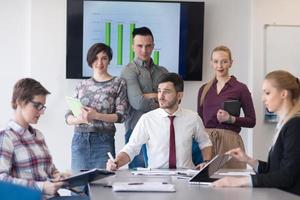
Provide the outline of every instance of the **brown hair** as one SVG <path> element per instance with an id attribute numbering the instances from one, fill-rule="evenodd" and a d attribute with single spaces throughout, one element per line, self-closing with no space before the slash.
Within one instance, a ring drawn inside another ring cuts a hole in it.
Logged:
<path id="1" fill-rule="evenodd" d="M 203 102 L 206 96 L 208 91 L 211 87 L 215 79 L 214 77 L 213 79 L 206 83 L 206 85 L 205 85 L 201 94 L 200 101 L 200 106 L 204 105 L 203 104 Z M 231 50 L 227 47 L 223 45 L 222 45 L 215 47 L 212 51 L 211 56 L 211 60 L 212 58 L 213 53 L 218 51 L 222 51 L 227 53 L 230 60 L 231 61 L 232 61 Z"/>
<path id="2" fill-rule="evenodd" d="M 280 90 L 287 90 L 289 94 L 293 104 L 293 108 L 292 108 L 284 122 L 284 123 L 294 116 L 296 115 L 300 115 L 300 86 L 299 79 L 288 72 L 283 70 L 277 70 L 269 73 L 265 76 L 266 81 L 267 80 L 271 80 L 274 87 Z"/>
<path id="3" fill-rule="evenodd" d="M 13 109 L 16 109 L 17 107 L 17 102 L 25 102 L 25 104 L 26 104 L 34 98 L 34 96 L 39 95 L 43 95 L 45 96 L 51 93 L 41 85 L 40 82 L 37 81 L 31 78 L 23 78 L 16 82 L 16 84 L 14 85 L 11 103 Z"/>
<path id="4" fill-rule="evenodd" d="M 103 43 L 94 43 L 89 49 L 87 55 L 87 59 L 88 65 L 92 68 L 93 61 L 94 62 L 97 58 L 97 54 L 101 52 L 104 52 L 108 57 L 110 62 L 112 60 L 113 52 L 112 54 L 112 49 L 110 47 Z"/>

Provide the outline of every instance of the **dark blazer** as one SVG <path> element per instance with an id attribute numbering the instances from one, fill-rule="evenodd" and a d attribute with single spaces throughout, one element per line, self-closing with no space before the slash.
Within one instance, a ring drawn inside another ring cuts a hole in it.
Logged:
<path id="1" fill-rule="evenodd" d="M 295 194 L 300 195 L 300 117 L 298 116 L 291 119 L 284 125 L 280 131 L 279 135 L 274 145 L 270 150 L 268 158 L 268 162 L 259 161 L 258 174 L 252 176 L 252 182 L 254 187 L 275 187 Z"/>

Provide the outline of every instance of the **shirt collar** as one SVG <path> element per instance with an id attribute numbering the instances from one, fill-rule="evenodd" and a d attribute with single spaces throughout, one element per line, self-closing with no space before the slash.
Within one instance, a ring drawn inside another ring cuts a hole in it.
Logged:
<path id="1" fill-rule="evenodd" d="M 30 126 L 27 128 L 29 129 L 27 129 L 23 127 L 13 120 L 10 120 L 7 125 L 9 129 L 10 129 L 14 132 L 19 134 L 20 136 L 25 135 L 27 131 L 30 133 L 35 135 L 35 133 L 34 129 Z"/>
<path id="2" fill-rule="evenodd" d="M 145 69 L 146 65 L 146 62 L 136 57 L 134 60 L 135 64 L 136 64 L 140 67 L 144 67 Z M 150 67 L 153 68 L 154 64 L 152 59 L 151 57 L 150 63 Z"/>
<path id="3" fill-rule="evenodd" d="M 225 83 L 231 86 L 233 86 L 236 82 L 237 80 L 235 76 L 231 75 L 231 77 L 227 83 Z M 214 80 L 213 84 L 216 85 L 217 81 L 217 80 L 215 77 Z"/>
<path id="4" fill-rule="evenodd" d="M 231 86 L 233 86 L 236 82 L 236 77 L 232 75 L 230 79 L 227 83 Z"/>
<path id="5" fill-rule="evenodd" d="M 165 111 L 165 110 L 161 108 L 157 108 L 160 110 L 162 117 L 167 117 L 171 115 Z M 174 112 L 172 116 L 181 116 L 182 112 L 182 110 L 179 106 L 178 109 Z"/>

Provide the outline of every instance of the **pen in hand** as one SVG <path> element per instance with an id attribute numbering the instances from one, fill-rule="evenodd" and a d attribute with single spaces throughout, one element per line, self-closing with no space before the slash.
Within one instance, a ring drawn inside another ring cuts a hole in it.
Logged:
<path id="1" fill-rule="evenodd" d="M 115 160 L 111 153 L 109 152 L 107 152 L 107 156 L 108 155 L 110 160 L 113 162 L 115 162 Z"/>
<path id="2" fill-rule="evenodd" d="M 116 169 L 109 169 L 114 171 L 118 169 L 118 166 L 115 159 L 110 152 L 107 152 L 107 154 L 109 158 L 114 164 L 116 166 L 112 167 Z"/>

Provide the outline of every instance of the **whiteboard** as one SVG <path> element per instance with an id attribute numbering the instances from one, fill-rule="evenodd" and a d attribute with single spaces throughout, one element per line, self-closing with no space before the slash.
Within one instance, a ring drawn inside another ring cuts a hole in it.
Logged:
<path id="1" fill-rule="evenodd" d="M 275 70 L 279 69 L 288 71 L 294 75 L 300 78 L 300 25 L 265 25 L 265 57 L 265 73 Z"/>

